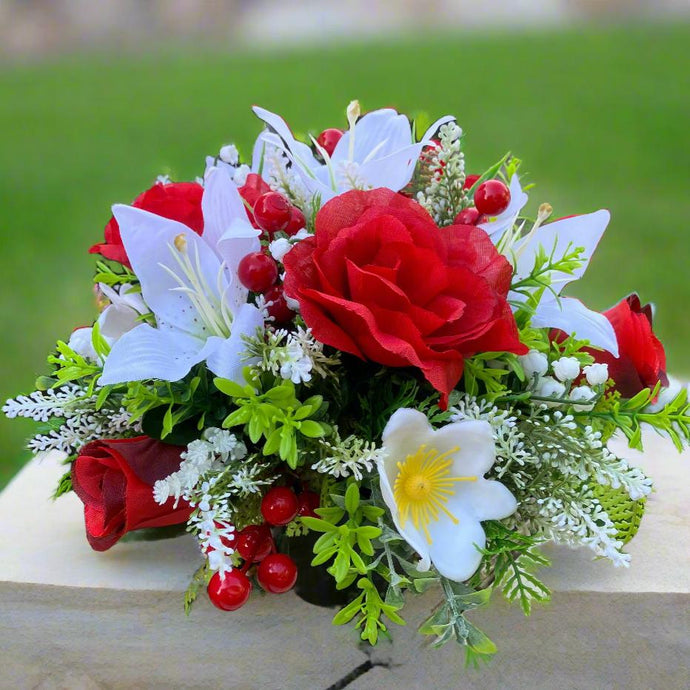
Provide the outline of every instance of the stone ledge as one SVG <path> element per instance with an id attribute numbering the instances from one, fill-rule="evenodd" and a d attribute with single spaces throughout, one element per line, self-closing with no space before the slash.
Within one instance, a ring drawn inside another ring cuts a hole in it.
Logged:
<path id="1" fill-rule="evenodd" d="M 191 538 L 120 544 L 104 554 L 92 552 L 84 538 L 81 503 L 73 496 L 47 501 L 63 469 L 55 455 L 32 461 L 0 496 L 0 594 L 3 604 L 0 614 L 1 688 L 124 688 L 135 687 L 328 688 L 358 669 L 363 672 L 346 686 L 354 688 L 482 687 L 611 688 L 687 687 L 687 673 L 681 660 L 690 658 L 690 567 L 688 497 L 690 482 L 690 453 L 679 456 L 667 442 L 648 434 L 646 454 L 625 452 L 654 478 L 658 492 L 651 497 L 640 533 L 630 544 L 633 567 L 618 570 L 603 562 L 593 562 L 588 552 L 551 547 L 554 566 L 545 576 L 555 593 L 552 605 L 538 608 L 528 620 L 497 597 L 490 608 L 477 612 L 472 619 L 500 646 L 497 659 L 479 674 L 463 670 L 464 653 L 455 646 L 429 651 L 415 629 L 437 600 L 437 593 L 409 599 L 405 611 L 408 627 L 391 626 L 396 643 L 380 645 L 375 651 L 360 646 L 351 627 L 335 628 L 329 623 L 334 612 L 307 604 L 291 594 L 253 598 L 247 607 L 228 615 L 216 610 L 201 596 L 189 618 L 182 613 L 181 596 L 200 557 Z"/>

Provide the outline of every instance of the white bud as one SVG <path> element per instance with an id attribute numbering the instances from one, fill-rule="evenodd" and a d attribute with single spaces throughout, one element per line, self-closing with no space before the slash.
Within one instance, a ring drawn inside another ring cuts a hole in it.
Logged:
<path id="1" fill-rule="evenodd" d="M 550 397 L 559 398 L 563 396 L 565 392 L 565 386 L 561 383 L 552 377 L 548 376 L 540 379 L 535 392 L 539 397 Z"/>
<path id="2" fill-rule="evenodd" d="M 220 160 L 231 165 L 237 165 L 239 159 L 238 150 L 234 145 L 230 144 L 230 145 L 223 146 L 220 150 L 219 155 Z"/>
<path id="3" fill-rule="evenodd" d="M 269 245 L 269 250 L 273 258 L 277 261 L 282 263 L 284 256 L 288 253 L 292 246 L 287 238 L 279 238 L 272 241 Z"/>
<path id="4" fill-rule="evenodd" d="M 531 350 L 527 355 L 521 356 L 519 358 L 520 363 L 527 377 L 532 378 L 535 374 L 544 375 L 548 369 L 548 360 L 546 355 L 535 350 Z"/>
<path id="5" fill-rule="evenodd" d="M 562 381 L 574 380 L 580 373 L 580 365 L 578 360 L 573 357 L 562 357 L 552 363 L 553 370 L 556 377 L 557 378 Z"/>
<path id="6" fill-rule="evenodd" d="M 583 371 L 584 371 L 588 383 L 593 386 L 605 384 L 608 379 L 608 365 L 604 363 L 596 363 L 584 367 Z"/>
<path id="7" fill-rule="evenodd" d="M 292 298 L 284 294 L 284 297 L 288 308 L 294 311 L 299 311 L 299 304 L 298 300 Z"/>
<path id="8" fill-rule="evenodd" d="M 80 328 L 72 332 L 69 340 L 68 345 L 73 351 L 87 360 L 94 362 L 98 361 L 98 356 L 93 346 L 92 337 L 93 328 Z"/>
<path id="9" fill-rule="evenodd" d="M 250 166 L 243 164 L 238 167 L 234 173 L 233 180 L 237 186 L 241 186 L 245 184 L 247 177 L 251 171 Z"/>
<path id="10" fill-rule="evenodd" d="M 582 386 L 574 387 L 570 392 L 569 396 L 571 400 L 585 402 L 588 404 L 583 404 L 573 405 L 577 409 L 582 409 L 587 407 L 594 403 L 594 399 L 596 395 L 592 389 L 588 386 Z"/>

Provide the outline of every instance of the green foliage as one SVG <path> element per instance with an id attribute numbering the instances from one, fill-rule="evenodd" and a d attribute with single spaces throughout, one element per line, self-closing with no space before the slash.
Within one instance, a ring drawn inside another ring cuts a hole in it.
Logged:
<path id="1" fill-rule="evenodd" d="M 101 366 L 90 362 L 70 348 L 64 341 L 58 341 L 56 346 L 57 354 L 50 354 L 47 360 L 53 369 L 53 377 L 57 380 L 55 387 L 72 382 L 80 382 L 88 388 L 88 395 L 92 394 L 97 379 L 101 373 Z"/>
<path id="2" fill-rule="evenodd" d="M 192 372 L 184 379 L 178 382 L 154 381 L 129 383 L 123 401 L 124 406 L 132 416 L 132 422 L 141 419 L 145 432 L 152 437 L 184 444 L 192 439 L 198 430 L 211 425 L 206 423 L 209 411 L 216 409 L 210 403 L 210 394 L 207 373 L 203 367 L 196 367 L 197 373 Z M 173 436 L 173 430 L 184 422 L 197 419 L 190 430 Z"/>
<path id="3" fill-rule="evenodd" d="M 588 413 L 575 412 L 576 417 L 586 415 L 605 425 L 613 425 L 624 433 L 631 448 L 643 450 L 642 437 L 642 424 L 646 423 L 662 434 L 667 435 L 673 442 L 680 453 L 683 449 L 683 443 L 690 443 L 690 406 L 687 388 L 682 388 L 673 400 L 669 402 L 661 409 L 655 412 L 649 411 L 648 407 L 660 392 L 661 384 L 657 383 L 653 390 L 645 388 L 629 400 L 616 397 L 610 399 L 607 410 L 598 409 Z"/>
<path id="4" fill-rule="evenodd" d="M 374 524 L 363 524 L 364 522 L 375 523 L 384 512 L 382 508 L 361 501 L 358 483 L 352 481 L 348 486 L 344 497 L 333 497 L 339 499 L 333 507 L 322 507 L 315 510 L 319 518 L 303 517 L 301 522 L 311 530 L 322 534 L 315 543 L 313 549 L 315 556 L 311 564 L 315 566 L 323 564 L 333 559 L 333 563 L 327 571 L 333 576 L 340 590 L 348 586 L 356 579 L 357 574 L 366 575 L 369 571 L 370 558 L 375 554 L 371 540 L 380 536 L 382 530 Z M 346 516 L 346 521 L 341 524 L 342 519 Z"/>
<path id="5" fill-rule="evenodd" d="M 261 380 L 252 376 L 248 368 L 244 370 L 249 382 L 246 386 L 224 379 L 217 378 L 213 381 L 218 389 L 229 397 L 237 408 L 228 415 L 223 422 L 223 428 L 242 426 L 252 442 L 257 443 L 264 438 L 263 452 L 265 456 L 276 454 L 294 470 L 301 461 L 298 455 L 297 434 L 309 439 L 324 437 L 329 429 L 326 425 L 310 418 L 322 407 L 323 397 L 318 395 L 312 396 L 302 403 L 295 396 L 295 385 L 288 379 L 268 389 L 265 393 L 261 392 Z"/>
<path id="6" fill-rule="evenodd" d="M 60 479 L 56 488 L 52 496 L 53 500 L 55 500 L 61 496 L 72 491 L 73 490 L 72 479 L 71 467 Z"/>
<path id="7" fill-rule="evenodd" d="M 529 275 L 511 284 L 511 290 L 523 296 L 525 301 L 514 301 L 513 303 L 517 308 L 515 318 L 519 327 L 524 327 L 529 321 L 541 300 L 544 293 L 549 290 L 557 297 L 557 293 L 551 288 L 552 278 L 552 273 L 564 273 L 570 276 L 583 265 L 584 260 L 582 256 L 584 247 L 574 247 L 570 243 L 561 257 L 556 257 L 557 240 L 548 254 L 543 245 L 539 245 L 535 254 L 534 263 Z"/>
<path id="8" fill-rule="evenodd" d="M 186 615 L 190 615 L 192 606 L 202 588 L 207 586 L 213 574 L 213 573 L 208 567 L 208 562 L 204 560 L 204 563 L 196 570 L 184 595 L 184 610 Z"/>
<path id="9" fill-rule="evenodd" d="M 646 498 L 635 500 L 631 499 L 624 487 L 615 488 L 597 484 L 592 487 L 592 492 L 616 528 L 617 538 L 625 545 L 634 537 L 638 530 L 645 510 Z"/>
<path id="10" fill-rule="evenodd" d="M 96 263 L 96 272 L 94 276 L 94 283 L 102 283 L 110 286 L 114 286 L 124 284 L 129 284 L 133 286 L 139 286 L 139 281 L 136 275 L 127 267 L 114 261 L 98 260 Z"/>
<path id="11" fill-rule="evenodd" d="M 445 578 L 440 578 L 445 599 L 428 619 L 419 628 L 420 634 L 436 636 L 432 646 L 439 647 L 452 640 L 464 646 L 466 651 L 466 665 L 478 666 L 480 661 L 488 661 L 496 651 L 496 646 L 485 634 L 465 618 L 465 612 L 486 605 L 489 601 L 491 593 L 491 588 L 476 591 L 461 583 L 453 582 Z"/>
<path id="12" fill-rule="evenodd" d="M 533 570 L 540 566 L 549 567 L 551 562 L 536 549 L 541 540 L 530 536 L 521 534 L 496 521 L 489 521 L 484 524 L 487 537 L 486 545 L 482 552 L 485 557 L 484 566 L 489 565 L 488 571 L 493 573 L 494 587 L 500 588 L 508 601 L 518 601 L 525 616 L 531 614 L 532 601 L 545 602 L 550 599 L 550 590 L 534 575 Z"/>
<path id="13" fill-rule="evenodd" d="M 361 639 L 368 641 L 372 646 L 377 643 L 380 632 L 387 633 L 387 628 L 380 617 L 384 615 L 391 621 L 399 625 L 406 625 L 405 621 L 396 613 L 401 607 L 393 604 L 387 603 L 382 600 L 379 592 L 373 582 L 369 578 L 363 577 L 357 581 L 357 587 L 362 590 L 361 594 L 337 613 L 333 619 L 333 625 L 342 625 L 351 621 L 355 616 L 359 616 L 356 624 L 356 628 L 362 628 Z"/>
<path id="14" fill-rule="evenodd" d="M 518 361 L 517 356 L 509 353 L 490 352 L 478 354 L 465 360 L 462 382 L 467 393 L 473 396 L 481 395 L 489 400 L 494 400 L 507 391 L 506 379 L 511 373 L 516 375 L 521 382 L 525 379 L 524 372 Z"/>

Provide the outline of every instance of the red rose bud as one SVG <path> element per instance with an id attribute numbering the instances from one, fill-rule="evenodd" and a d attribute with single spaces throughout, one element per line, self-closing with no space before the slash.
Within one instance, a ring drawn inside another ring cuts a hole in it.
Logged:
<path id="1" fill-rule="evenodd" d="M 185 225 L 201 236 L 203 230 L 203 216 L 201 208 L 201 200 L 203 193 L 203 187 L 195 183 L 173 183 L 167 184 L 157 183 L 141 194 L 132 203 L 133 207 L 142 209 L 171 220 L 177 221 Z M 89 252 L 101 255 L 107 259 L 116 261 L 130 268 L 131 266 L 121 239 L 119 225 L 112 216 L 104 230 L 105 242 L 91 247 Z"/>
<path id="2" fill-rule="evenodd" d="M 618 342 L 619 357 L 614 357 L 609 351 L 589 350 L 597 363 L 604 363 L 608 365 L 609 376 L 614 382 L 615 388 L 624 398 L 631 398 L 645 388 L 653 389 L 658 382 L 668 386 L 668 379 L 666 373 L 666 358 L 663 346 L 653 332 L 651 305 L 642 306 L 638 294 L 632 294 L 607 311 L 603 312 L 614 328 Z"/>
<path id="3" fill-rule="evenodd" d="M 431 217 L 418 203 L 386 188 L 367 191 L 353 190 L 332 199 L 316 214 L 315 235 L 300 241 L 284 258 L 286 295 L 299 301 L 301 314 L 316 339 L 340 350 L 390 367 L 418 367 L 444 400 L 462 376 L 464 358 L 478 352 L 501 351 L 525 354 L 528 350 L 519 340 L 518 330 L 507 299 L 512 272 L 509 262 L 497 251 L 485 231 L 472 226 L 449 226 L 441 233 Z"/>
<path id="4" fill-rule="evenodd" d="M 87 540 L 94 550 L 104 551 L 110 548 L 127 532 L 144 528 L 162 527 L 186 522 L 192 510 L 185 501 L 180 500 L 175 509 L 173 498 L 161 506 L 154 501 L 152 488 L 156 481 L 165 478 L 179 469 L 181 462 L 180 454 L 185 448 L 162 443 L 145 436 L 135 438 L 95 441 L 84 446 L 72 466 L 72 480 L 74 491 L 84 504 L 84 509 Z"/>

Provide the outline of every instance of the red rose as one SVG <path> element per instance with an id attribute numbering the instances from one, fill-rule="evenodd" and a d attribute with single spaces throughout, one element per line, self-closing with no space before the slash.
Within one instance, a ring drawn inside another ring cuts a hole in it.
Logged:
<path id="1" fill-rule="evenodd" d="M 607 311 L 603 312 L 612 325 L 617 337 L 620 357 L 614 357 L 610 352 L 589 350 L 596 362 L 608 364 L 609 377 L 615 382 L 615 388 L 623 397 L 630 398 L 645 388 L 653 388 L 659 381 L 665 386 L 669 385 L 666 373 L 666 359 L 663 346 L 653 332 L 652 325 L 652 312 L 651 305 L 642 306 L 638 295 L 632 294 Z"/>
<path id="2" fill-rule="evenodd" d="M 175 509 L 172 500 L 161 506 L 154 501 L 152 487 L 157 480 L 163 479 L 180 468 L 181 460 L 180 455 L 184 448 L 163 443 L 145 436 L 135 438 L 94 441 L 84 446 L 72 467 L 72 480 L 74 491 L 84 504 L 87 539 L 94 550 L 105 551 L 115 544 L 125 533 L 136 529 L 166 526 L 186 522 L 192 510 L 187 503 L 181 500 Z"/>
<path id="3" fill-rule="evenodd" d="M 316 215 L 315 235 L 300 242 L 284 257 L 286 294 L 299 301 L 302 316 L 318 340 L 337 349 L 392 367 L 416 366 L 445 399 L 462 376 L 464 357 L 485 351 L 506 351 L 521 354 L 528 350 L 519 342 L 518 331 L 506 298 L 513 272 L 507 260 L 499 254 L 484 231 L 473 226 L 451 226 L 440 230 L 421 205 L 388 189 L 352 191 L 330 200 Z"/>
<path id="4" fill-rule="evenodd" d="M 171 220 L 179 221 L 201 236 L 203 230 L 203 216 L 201 206 L 203 187 L 196 183 L 173 183 L 167 184 L 157 183 L 138 196 L 131 205 Z M 105 242 L 91 247 L 89 252 L 99 254 L 110 260 L 116 261 L 126 266 L 131 267 L 121 239 L 119 225 L 112 216 L 105 228 Z"/>

